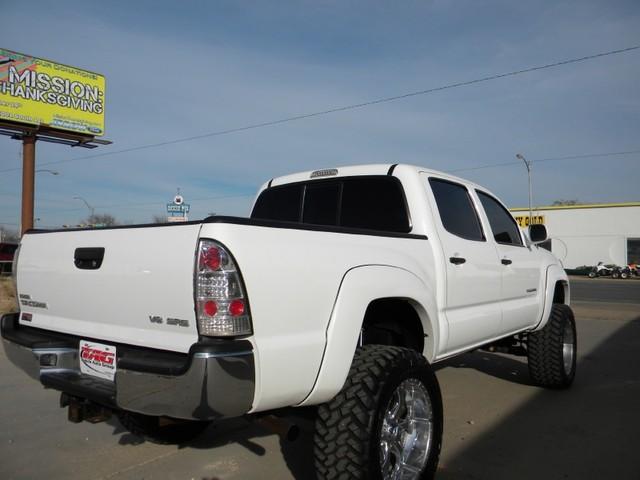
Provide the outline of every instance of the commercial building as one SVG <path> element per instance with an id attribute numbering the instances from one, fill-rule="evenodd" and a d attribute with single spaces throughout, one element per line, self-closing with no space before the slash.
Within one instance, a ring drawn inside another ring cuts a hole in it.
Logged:
<path id="1" fill-rule="evenodd" d="M 600 262 L 607 264 L 625 265 L 629 263 L 640 263 L 640 202 L 627 203 L 578 205 L 536 207 L 533 211 L 533 223 L 541 223 L 546 226 L 550 240 L 546 245 L 562 262 L 565 268 L 571 269 L 586 265 L 594 265 Z M 522 228 L 529 224 L 529 212 L 527 208 L 515 208 L 510 210 Z"/>

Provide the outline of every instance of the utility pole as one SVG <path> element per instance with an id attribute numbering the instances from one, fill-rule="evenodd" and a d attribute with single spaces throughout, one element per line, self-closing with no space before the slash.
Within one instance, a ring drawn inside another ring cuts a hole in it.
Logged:
<path id="1" fill-rule="evenodd" d="M 529 207 L 529 226 L 533 225 L 532 224 L 532 192 L 531 171 L 531 167 L 530 169 L 531 162 L 527 160 L 522 154 L 518 153 L 516 157 L 524 162 L 527 169 L 528 177 L 528 185 Z"/>
<path id="2" fill-rule="evenodd" d="M 21 224 L 21 235 L 34 227 L 34 193 L 35 171 L 35 151 L 36 135 L 24 135 L 22 139 L 23 145 L 23 164 L 22 187 L 22 201 Z"/>

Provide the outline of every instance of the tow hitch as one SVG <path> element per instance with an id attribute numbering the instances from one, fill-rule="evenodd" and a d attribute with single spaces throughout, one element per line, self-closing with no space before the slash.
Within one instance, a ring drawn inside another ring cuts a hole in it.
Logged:
<path id="1" fill-rule="evenodd" d="M 97 423 L 108 420 L 112 414 L 112 410 L 83 398 L 72 396 L 62 392 L 60 399 L 60 407 L 63 408 L 68 407 L 68 420 L 73 423 L 80 423 L 83 421 L 87 421 L 91 423 Z"/>

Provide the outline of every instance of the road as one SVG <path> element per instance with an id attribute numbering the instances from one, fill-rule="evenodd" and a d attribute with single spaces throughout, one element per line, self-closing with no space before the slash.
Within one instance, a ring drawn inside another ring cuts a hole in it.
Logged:
<path id="1" fill-rule="evenodd" d="M 594 279 L 590 279 L 585 277 L 571 277 L 571 287 L 572 301 L 586 302 L 613 303 L 623 303 L 640 305 L 640 280 L 636 279 L 612 279 L 604 277 Z"/>
<path id="2" fill-rule="evenodd" d="M 578 374 L 574 386 L 568 391 L 548 391 L 530 385 L 525 361 L 521 358 L 482 352 L 470 353 L 438 365 L 436 372 L 442 389 L 445 412 L 445 433 L 438 480 L 595 479 L 638 480 L 640 476 L 640 457 L 637 453 L 637 433 L 640 429 L 640 375 L 637 351 L 640 340 L 640 307 L 638 303 L 640 282 L 611 284 L 604 280 L 577 280 L 572 282 L 574 306 L 578 325 Z M 236 419 L 213 425 L 196 441 L 179 447 L 155 445 L 125 431 L 115 419 L 99 424 L 73 424 L 66 421 L 66 412 L 58 407 L 59 393 L 45 389 L 11 366 L 0 349 L 0 479 L 106 479 L 121 480 L 138 479 L 277 480 L 313 478 L 312 443 L 313 429 L 312 410 L 296 410 L 287 417 L 298 423 L 302 431 L 299 441 L 289 442 L 245 419 Z"/>

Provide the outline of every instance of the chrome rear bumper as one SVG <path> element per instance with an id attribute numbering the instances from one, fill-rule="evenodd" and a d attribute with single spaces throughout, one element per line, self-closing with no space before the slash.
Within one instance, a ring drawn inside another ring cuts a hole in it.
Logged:
<path id="1" fill-rule="evenodd" d="M 119 357 L 114 382 L 81 374 L 78 356 L 78 338 L 21 325 L 18 321 L 19 313 L 2 316 L 1 327 L 4 348 L 8 358 L 12 363 L 45 386 L 110 407 L 150 415 L 199 420 L 212 420 L 220 418 L 240 416 L 252 409 L 255 385 L 254 357 L 251 343 L 245 340 L 197 343 L 193 345 L 188 355 L 172 354 L 177 360 L 160 357 L 166 353 L 129 346 L 126 362 Z M 163 362 L 154 363 L 154 354 Z M 128 346 L 117 346 L 118 350 L 126 350 Z"/>

